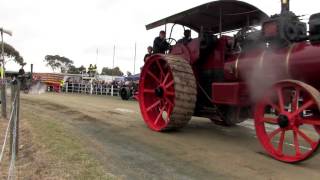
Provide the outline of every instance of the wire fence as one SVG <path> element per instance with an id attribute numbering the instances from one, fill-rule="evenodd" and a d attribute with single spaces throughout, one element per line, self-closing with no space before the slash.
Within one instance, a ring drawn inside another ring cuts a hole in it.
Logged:
<path id="1" fill-rule="evenodd" d="M 97 84 L 91 84 L 85 83 L 87 84 L 81 83 L 66 83 L 62 86 L 60 86 L 58 91 L 60 92 L 67 93 L 74 93 L 83 94 L 96 95 L 115 96 L 119 96 L 120 94 L 120 86 L 118 85 Z M 47 89 L 47 91 L 52 92 L 56 91 L 54 87 L 52 86 L 48 86 Z"/>
<path id="2" fill-rule="evenodd" d="M 11 111 L 10 116 L 4 136 L 4 140 L 2 144 L 0 155 L 0 176 L 6 170 L 2 167 L 4 159 L 7 143 L 9 135 L 10 135 L 9 144 L 9 166 L 7 179 L 12 180 L 16 179 L 16 161 L 18 152 L 19 140 L 19 123 L 20 93 L 20 83 L 16 80 L 12 82 L 11 87 Z"/>

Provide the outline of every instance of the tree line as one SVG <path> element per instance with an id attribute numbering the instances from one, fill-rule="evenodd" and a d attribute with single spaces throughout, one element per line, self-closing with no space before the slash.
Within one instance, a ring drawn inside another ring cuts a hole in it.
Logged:
<path id="1" fill-rule="evenodd" d="M 66 57 L 58 55 L 46 55 L 44 59 L 44 61 L 48 67 L 49 67 L 54 71 L 60 71 L 61 73 L 78 74 L 87 73 L 87 69 L 86 67 L 82 65 L 78 67 L 74 66 L 74 61 Z M 14 47 L 9 44 L 4 42 L 4 54 L 6 58 L 13 61 L 22 66 L 23 66 L 27 65 L 23 58 L 20 54 Z M 108 67 L 103 67 L 101 73 L 99 74 L 103 75 L 118 76 L 123 76 L 124 74 L 120 69 L 119 67 L 110 68 Z M 128 76 L 132 75 L 132 73 L 128 71 L 126 73 L 127 77 Z M 0 55 L 2 50 L 0 47 Z"/>
<path id="2" fill-rule="evenodd" d="M 87 69 L 85 66 L 81 65 L 80 67 L 76 67 L 74 64 L 74 61 L 66 57 L 57 55 L 46 55 L 44 59 L 44 62 L 47 64 L 45 65 L 49 67 L 54 71 L 60 71 L 61 73 L 78 74 L 87 73 Z M 103 75 L 118 76 L 123 76 L 124 74 L 120 69 L 119 67 L 112 68 L 104 67 L 103 66 L 101 73 L 99 74 Z M 132 73 L 128 71 L 126 74 L 127 76 L 132 75 Z"/>
<path id="3" fill-rule="evenodd" d="M 12 60 L 18 64 L 22 66 L 26 65 L 26 63 L 23 58 L 20 54 L 14 47 L 9 44 L 5 42 L 4 43 L 4 53 L 5 57 L 9 59 L 10 60 Z M 2 48 L 0 48 L 0 55 L 2 52 Z M 0 45 L 1 47 L 1 42 Z"/>

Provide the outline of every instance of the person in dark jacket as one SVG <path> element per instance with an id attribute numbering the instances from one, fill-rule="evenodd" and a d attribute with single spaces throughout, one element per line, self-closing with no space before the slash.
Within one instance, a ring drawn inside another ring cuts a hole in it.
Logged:
<path id="1" fill-rule="evenodd" d="M 26 85 L 26 79 L 25 74 L 24 65 L 21 65 L 21 67 L 18 72 L 18 78 L 20 81 L 21 85 L 21 89 L 25 90 L 27 88 Z"/>
<path id="2" fill-rule="evenodd" d="M 188 30 L 188 29 L 184 31 L 184 37 L 182 39 L 178 40 L 177 44 L 178 43 L 181 43 L 185 45 L 189 43 L 191 40 L 192 42 L 191 34 L 191 30 Z"/>
<path id="3" fill-rule="evenodd" d="M 25 74 L 24 66 L 23 64 L 19 70 L 19 72 L 18 72 L 20 76 L 24 76 Z"/>
<path id="4" fill-rule="evenodd" d="M 154 54 L 158 53 L 162 53 L 163 54 L 168 50 L 170 49 L 170 44 L 166 41 L 165 36 L 166 38 L 166 34 L 165 31 L 160 31 L 159 36 L 160 37 L 156 37 L 153 44 L 153 52 Z"/>
<path id="5" fill-rule="evenodd" d="M 153 48 L 150 46 L 149 45 L 147 49 L 148 53 L 144 56 L 144 62 L 146 63 L 148 58 L 152 55 Z"/>

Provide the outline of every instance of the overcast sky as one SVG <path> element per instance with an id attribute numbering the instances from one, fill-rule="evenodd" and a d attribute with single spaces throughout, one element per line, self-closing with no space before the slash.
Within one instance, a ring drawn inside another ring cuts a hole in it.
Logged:
<path id="1" fill-rule="evenodd" d="M 45 55 L 59 55 L 67 57 L 74 61 L 76 66 L 84 65 L 87 67 L 90 63 L 97 64 L 99 70 L 104 66 L 112 67 L 113 46 L 116 45 L 115 65 L 120 67 L 123 72 L 129 71 L 133 72 L 134 58 L 134 44 L 137 43 L 137 52 L 136 73 L 143 64 L 143 57 L 146 52 L 146 47 L 152 44 L 154 37 L 158 35 L 160 28 L 149 31 L 145 31 L 145 25 L 152 22 L 204 3 L 210 2 L 210 0 L 133 0 L 22 0 L 0 0 L 0 26 L 13 31 L 13 37 L 6 36 L 5 40 L 15 47 L 21 53 L 28 65 L 25 70 L 30 70 L 29 65 L 33 62 L 36 72 L 51 72 L 50 68 L 46 67 L 43 61 Z M 315 0 L 291 0 L 291 9 L 297 14 L 312 14 L 320 11 Z M 246 0 L 245 2 L 251 3 L 264 11 L 269 15 L 280 12 L 280 0 Z M 18 66 L 11 62 L 7 66 L 7 70 L 18 70 Z M 98 58 L 96 53 L 97 49 L 99 49 Z"/>

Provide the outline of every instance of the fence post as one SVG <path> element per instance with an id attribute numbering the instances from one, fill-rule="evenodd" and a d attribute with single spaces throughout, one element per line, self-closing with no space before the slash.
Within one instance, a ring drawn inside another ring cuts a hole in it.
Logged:
<path id="1" fill-rule="evenodd" d="M 10 108 L 10 112 L 12 112 L 13 107 L 12 104 L 14 100 L 14 97 L 16 92 L 16 88 L 15 81 L 12 81 L 11 84 L 11 102 L 10 106 L 11 104 Z"/>
<path id="2" fill-rule="evenodd" d="M 66 84 L 66 88 L 65 92 L 68 93 L 68 81 Z"/>
<path id="3" fill-rule="evenodd" d="M 82 81 L 81 86 L 81 93 L 83 94 L 85 91 L 85 87 Z"/>
<path id="4" fill-rule="evenodd" d="M 20 113 L 20 91 L 21 83 L 22 82 L 18 81 L 17 91 L 16 94 L 17 92 L 16 107 L 15 105 L 16 111 L 16 141 L 15 139 L 16 145 L 15 143 L 16 149 L 16 155 L 18 154 L 19 150 L 19 129 Z"/>
<path id="5" fill-rule="evenodd" d="M 90 94 L 90 84 L 86 84 L 86 94 Z"/>
<path id="6" fill-rule="evenodd" d="M 7 114 L 6 103 L 6 80 L 4 79 L 1 80 L 4 82 L 1 82 L 1 102 L 2 112 L 1 110 L 2 116 L 3 118 L 7 118 Z"/>
<path id="7" fill-rule="evenodd" d="M 17 82 L 18 84 L 17 80 L 14 80 L 11 84 L 11 113 L 13 113 L 11 118 L 14 118 L 11 120 L 10 127 L 10 147 L 9 145 L 10 151 L 10 155 L 12 155 L 12 151 L 13 137 L 13 131 L 15 118 L 14 115 L 16 110 L 15 106 L 16 108 L 16 103 L 15 98 L 17 91 Z M 10 115 L 11 117 L 11 114 Z"/>
<path id="8" fill-rule="evenodd" d="M 91 82 L 90 87 L 90 93 L 92 96 L 93 92 L 93 84 Z"/>
<path id="9" fill-rule="evenodd" d="M 85 93 L 88 94 L 89 94 L 88 88 L 88 84 L 86 84 L 85 87 Z"/>
<path id="10" fill-rule="evenodd" d="M 113 84 L 111 87 L 111 96 L 113 96 Z"/>

